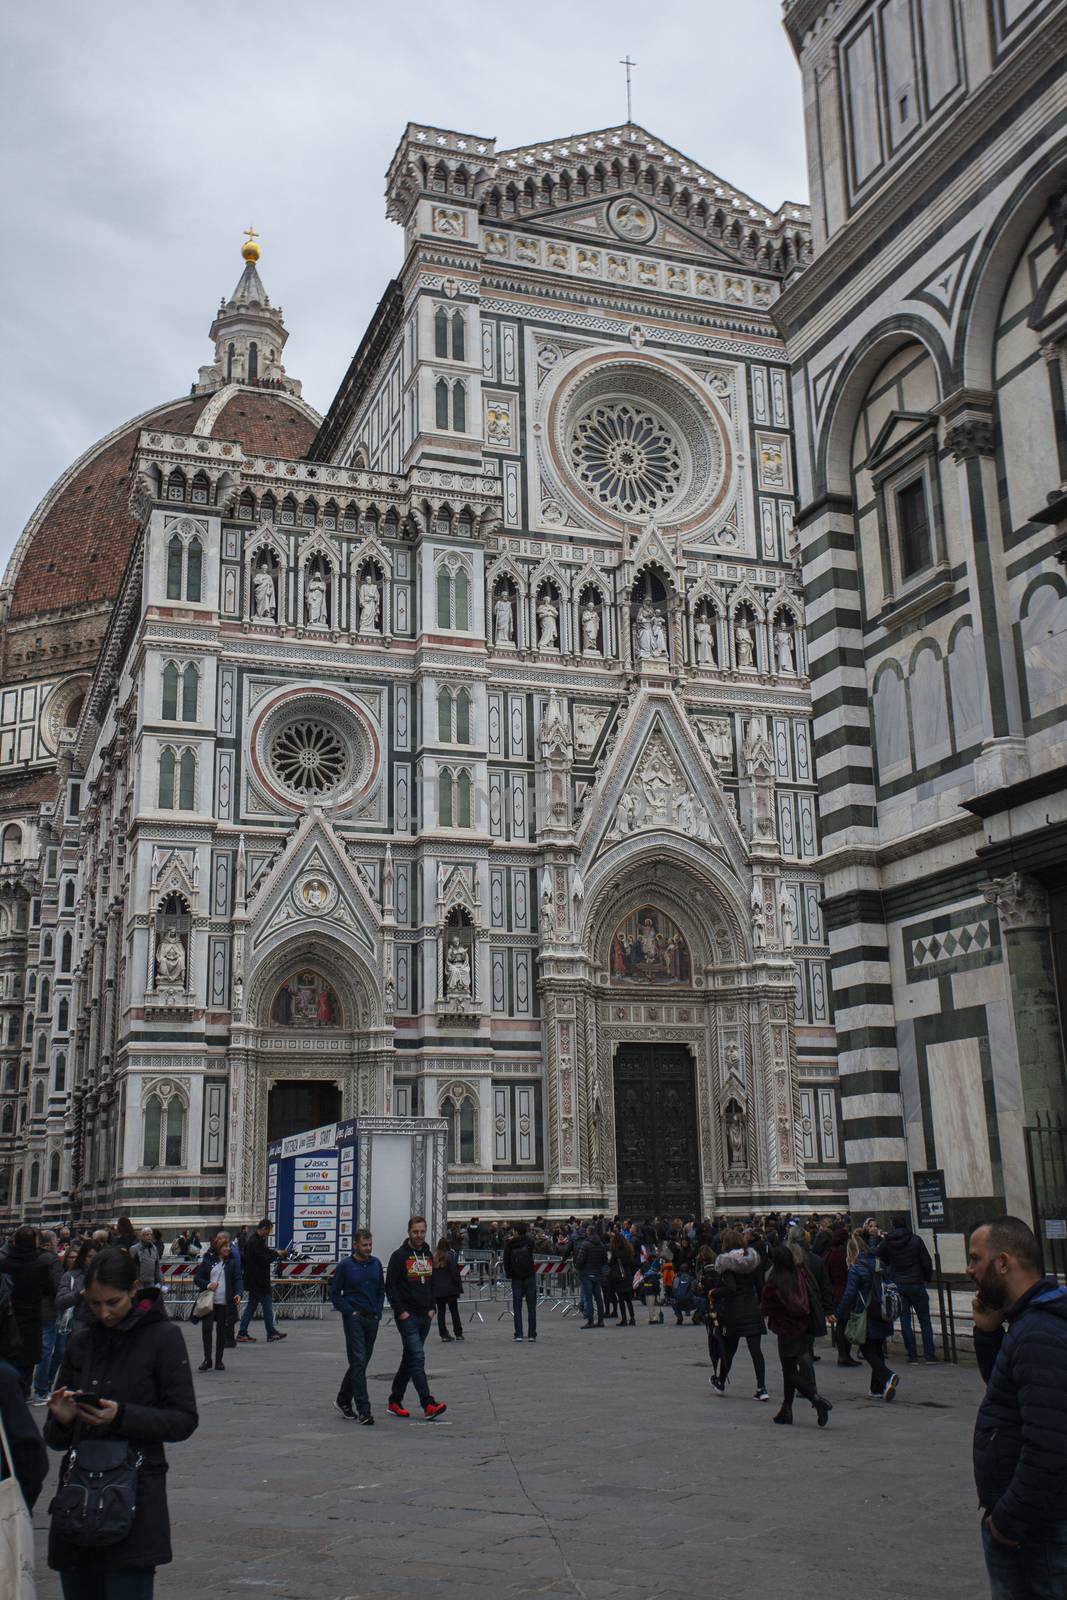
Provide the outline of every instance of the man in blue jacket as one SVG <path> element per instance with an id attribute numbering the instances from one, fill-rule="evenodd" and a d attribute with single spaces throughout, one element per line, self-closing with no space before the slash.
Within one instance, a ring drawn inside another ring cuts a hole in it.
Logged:
<path id="1" fill-rule="evenodd" d="M 987 1568 L 994 1600 L 1060 1600 L 1067 1591 L 1067 1291 L 1052 1278 L 1042 1276 L 1039 1242 L 1022 1220 L 1008 1216 L 975 1228 L 969 1240 L 967 1272 L 978 1290 L 973 1301 L 975 1354 L 987 1387 L 975 1424 L 973 1455 Z"/>
<path id="2" fill-rule="evenodd" d="M 366 1380 L 366 1372 L 373 1350 L 385 1301 L 385 1279 L 381 1263 L 372 1253 L 373 1238 L 369 1228 L 359 1228 L 354 1235 L 351 1257 L 339 1263 L 333 1277 L 330 1293 L 333 1307 L 342 1314 L 348 1363 L 335 1403 L 336 1410 L 348 1420 L 355 1420 L 364 1425 L 374 1425 Z"/>

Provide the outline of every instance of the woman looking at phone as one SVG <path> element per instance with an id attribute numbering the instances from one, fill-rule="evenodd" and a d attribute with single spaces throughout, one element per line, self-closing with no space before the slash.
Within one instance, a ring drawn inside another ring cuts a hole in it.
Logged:
<path id="1" fill-rule="evenodd" d="M 168 1320 L 158 1286 L 141 1286 L 136 1262 L 119 1247 L 101 1250 L 85 1268 L 84 1297 L 92 1322 L 72 1330 L 49 1407 L 43 1435 L 48 1446 L 68 1453 L 60 1474 L 61 1486 L 83 1440 L 129 1441 L 139 1459 L 132 1527 L 118 1542 L 87 1547 L 51 1522 L 48 1565 L 59 1573 L 64 1600 L 152 1600 L 155 1568 L 172 1560 L 165 1483 L 165 1442 L 187 1439 L 199 1425 L 193 1383 L 181 1328 Z"/>

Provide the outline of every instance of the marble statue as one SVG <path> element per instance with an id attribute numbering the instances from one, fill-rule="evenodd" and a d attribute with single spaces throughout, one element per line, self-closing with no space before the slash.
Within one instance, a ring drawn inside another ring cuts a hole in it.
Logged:
<path id="1" fill-rule="evenodd" d="M 667 654 L 666 632 L 663 619 L 650 600 L 646 598 L 640 606 L 637 622 L 637 652 L 639 657 L 652 659 L 665 658 Z"/>
<path id="2" fill-rule="evenodd" d="M 764 915 L 761 906 L 755 904 L 752 909 L 752 923 L 753 949 L 761 950 L 766 948 L 766 927 Z"/>
<path id="3" fill-rule="evenodd" d="M 785 948 L 791 948 L 794 942 L 794 911 L 792 902 L 789 896 L 783 893 L 779 905 L 779 911 L 782 935 L 782 943 Z"/>
<path id="4" fill-rule="evenodd" d="M 730 768 L 733 754 L 730 722 L 724 719 L 716 719 L 710 723 L 709 743 L 713 758 L 720 767 Z"/>
<path id="5" fill-rule="evenodd" d="M 743 1122 L 740 1113 L 735 1113 L 727 1119 L 726 1129 L 729 1158 L 729 1164 L 731 1168 L 741 1168 L 745 1165 L 744 1148 L 744 1135 Z"/>
<path id="6" fill-rule="evenodd" d="M 255 618 L 272 621 L 276 620 L 276 594 L 274 577 L 267 562 L 262 561 L 253 580 L 255 604 Z"/>
<path id="7" fill-rule="evenodd" d="M 511 597 L 506 591 L 498 591 L 493 606 L 496 645 L 514 645 L 514 619 Z"/>
<path id="8" fill-rule="evenodd" d="M 471 992 L 471 971 L 469 954 L 454 935 L 449 944 L 446 956 L 446 995 L 469 996 Z"/>
<path id="9" fill-rule="evenodd" d="M 785 675 L 795 675 L 795 668 L 792 633 L 786 625 L 780 624 L 775 631 L 775 639 L 778 673 Z"/>
<path id="10" fill-rule="evenodd" d="M 186 967 L 186 956 L 184 947 L 178 934 L 173 930 L 169 930 L 161 936 L 156 949 L 156 984 L 171 987 L 182 987 L 185 981 Z"/>
<path id="11" fill-rule="evenodd" d="M 315 570 L 309 574 L 306 584 L 305 599 L 307 621 L 310 626 L 325 626 L 327 622 L 327 596 L 326 583 L 321 571 Z"/>
<path id="12" fill-rule="evenodd" d="M 536 608 L 541 630 L 537 646 L 540 651 L 558 651 L 558 609 L 554 603 L 551 593 L 546 590 Z"/>
<path id="13" fill-rule="evenodd" d="M 694 632 L 697 648 L 697 666 L 716 666 L 714 634 L 713 626 L 706 613 L 701 613 L 694 625 Z"/>
<path id="14" fill-rule="evenodd" d="M 752 667 L 755 663 L 755 642 L 753 632 L 742 618 L 736 623 L 735 630 L 736 661 L 738 668 L 745 668 Z"/>
<path id="15" fill-rule="evenodd" d="M 592 601 L 587 601 L 581 612 L 581 627 L 583 646 L 583 653 L 587 655 L 599 655 L 600 616 L 598 608 Z"/>
<path id="16" fill-rule="evenodd" d="M 372 572 L 368 570 L 364 574 L 360 584 L 358 593 L 359 611 L 359 632 L 364 633 L 376 633 L 378 629 L 380 598 L 379 589 Z"/>

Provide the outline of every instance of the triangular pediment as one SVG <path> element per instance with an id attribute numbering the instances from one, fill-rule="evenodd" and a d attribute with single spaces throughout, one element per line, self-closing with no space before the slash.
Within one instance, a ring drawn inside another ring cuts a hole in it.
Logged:
<path id="1" fill-rule="evenodd" d="M 584 809 L 578 835 L 580 869 L 587 872 L 598 858 L 635 836 L 657 832 L 679 835 L 698 847 L 713 853 L 741 880 L 747 872 L 748 850 L 732 807 L 723 790 L 716 769 L 675 702 L 659 694 L 637 694 L 604 767 L 596 774 L 592 796 Z"/>
<path id="2" fill-rule="evenodd" d="M 340 939 L 375 967 L 380 949 L 380 913 L 367 884 L 346 853 L 328 817 L 319 809 L 307 814 L 280 856 L 275 861 L 256 898 L 250 925 L 251 949 L 254 953 L 275 940 L 279 934 L 324 931 Z"/>
<path id="3" fill-rule="evenodd" d="M 691 231 L 659 206 L 638 196 L 614 196 L 596 204 L 571 205 L 556 203 L 534 208 L 508 224 L 516 230 L 586 241 L 594 241 L 605 248 L 673 256 L 690 256 L 704 263 L 735 269 L 744 264 L 742 255 Z M 630 207 L 639 209 L 643 224 L 632 237 L 620 229 L 618 221 L 627 212 L 616 203 L 621 199 Z"/>
<path id="4" fill-rule="evenodd" d="M 903 447 L 914 442 L 925 432 L 929 432 L 935 425 L 935 419 L 927 413 L 916 413 L 905 411 L 893 411 L 883 424 L 877 434 L 866 462 L 868 469 L 874 468 Z"/>

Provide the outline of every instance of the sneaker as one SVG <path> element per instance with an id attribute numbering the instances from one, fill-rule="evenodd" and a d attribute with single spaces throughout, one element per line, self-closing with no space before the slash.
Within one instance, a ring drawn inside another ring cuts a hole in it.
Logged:
<path id="1" fill-rule="evenodd" d="M 449 1334 L 445 1333 L 440 1336 L 442 1342 L 453 1342 L 453 1336 Z"/>
<path id="2" fill-rule="evenodd" d="M 343 1403 L 336 1399 L 334 1403 L 334 1408 L 341 1416 L 347 1420 L 355 1420 L 355 1414 L 350 1403 Z"/>
<path id="3" fill-rule="evenodd" d="M 397 1401 L 390 1400 L 387 1407 L 388 1412 L 393 1415 L 402 1418 L 409 1418 L 411 1413 Z"/>
<path id="4" fill-rule="evenodd" d="M 711 1386 L 718 1395 L 725 1395 L 726 1385 L 725 1380 L 713 1375 L 709 1381 Z"/>
<path id="5" fill-rule="evenodd" d="M 50 1398 L 48 1395 L 35 1395 L 32 1400 L 32 1404 L 37 1407 L 43 1407 L 47 1406 Z"/>
<path id="6" fill-rule="evenodd" d="M 424 1408 L 424 1414 L 427 1419 L 434 1419 L 444 1412 L 447 1408 L 445 1404 L 431 1400 Z"/>
<path id="7" fill-rule="evenodd" d="M 375 1420 L 372 1414 L 369 1412 L 358 1414 L 357 1419 L 361 1425 L 374 1425 Z"/>
<path id="8" fill-rule="evenodd" d="M 203 1372 L 211 1371 L 213 1367 L 213 1362 L 209 1359 L 207 1359 L 198 1366 L 198 1371 Z"/>
<path id="9" fill-rule="evenodd" d="M 464 1334 L 461 1332 L 457 1332 L 452 1336 L 456 1341 L 463 1342 L 464 1340 Z"/>
<path id="10" fill-rule="evenodd" d="M 236 1344 L 245 1344 L 258 1342 L 255 1337 L 241 1332 L 237 1337 Z"/>
<path id="11" fill-rule="evenodd" d="M 755 1393 L 755 1398 L 761 1402 L 767 1402 L 769 1399 L 769 1395 L 765 1388 L 759 1388 Z"/>
<path id="12" fill-rule="evenodd" d="M 524 1342 L 524 1336 L 521 1334 L 514 1334 L 514 1342 Z"/>
<path id="13" fill-rule="evenodd" d="M 537 1335 L 529 1335 L 526 1342 L 537 1342 Z"/>
<path id="14" fill-rule="evenodd" d="M 287 1338 L 287 1334 L 282 1332 L 276 1331 L 268 1336 L 267 1343 L 278 1342 Z"/>
<path id="15" fill-rule="evenodd" d="M 890 1402 L 894 1399 L 899 1383 L 899 1378 L 897 1374 L 891 1373 L 882 1393 L 882 1397 L 885 1401 Z"/>

